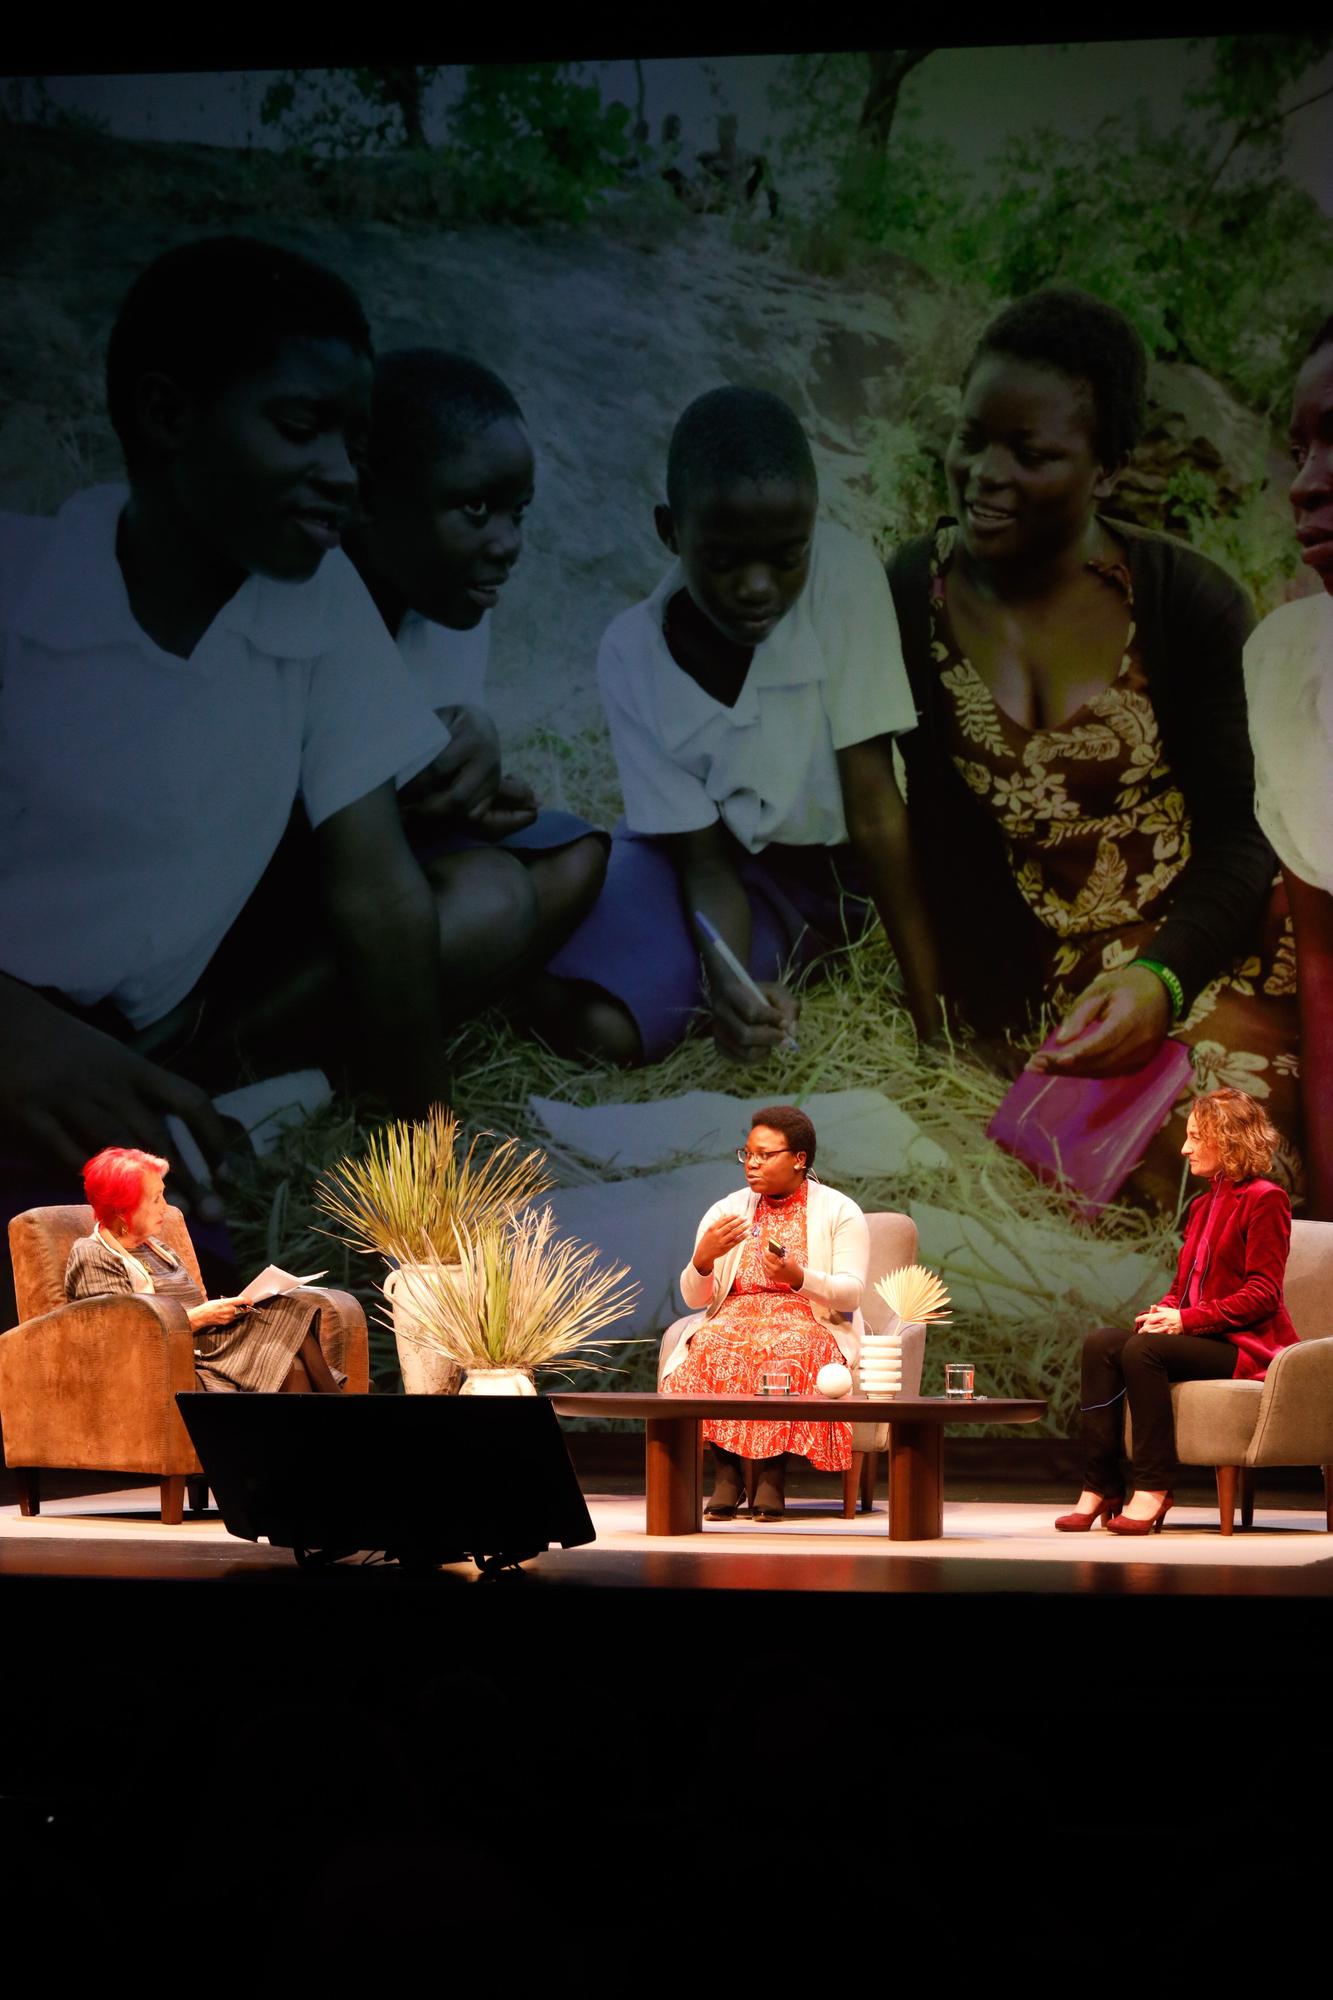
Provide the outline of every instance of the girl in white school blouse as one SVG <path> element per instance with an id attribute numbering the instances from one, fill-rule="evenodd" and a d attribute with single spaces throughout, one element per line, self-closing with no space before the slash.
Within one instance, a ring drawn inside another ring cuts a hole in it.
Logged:
<path id="1" fill-rule="evenodd" d="M 659 536 L 677 560 L 652 595 L 615 619 L 602 641 L 597 670 L 626 805 L 601 900 L 549 968 L 554 975 L 600 987 L 609 1004 L 601 1054 L 626 1062 L 656 1060 L 680 1039 L 704 1002 L 719 1046 L 740 1058 L 766 1054 L 792 1032 L 797 1006 L 784 974 L 855 936 L 877 911 L 892 943 L 917 1031 L 927 1038 L 940 1027 L 934 954 L 893 765 L 892 738 L 917 722 L 885 574 L 871 547 L 817 515 L 817 481 L 809 443 L 789 406 L 763 391 L 725 387 L 701 397 L 681 416 L 670 445 L 666 503 L 655 511 Z M 762 991 L 737 979 L 709 937 L 712 927 Z"/>

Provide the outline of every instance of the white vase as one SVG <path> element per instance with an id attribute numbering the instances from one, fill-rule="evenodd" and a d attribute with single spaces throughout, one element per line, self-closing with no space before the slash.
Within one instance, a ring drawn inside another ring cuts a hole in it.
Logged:
<path id="1" fill-rule="evenodd" d="M 517 1368 L 484 1368 L 469 1370 L 459 1392 L 463 1396 L 535 1396 L 537 1392 L 533 1378 L 528 1371 Z"/>
<path id="2" fill-rule="evenodd" d="M 858 1365 L 860 1390 L 865 1394 L 876 1397 L 894 1397 L 902 1392 L 902 1340 L 900 1331 L 884 1334 L 865 1334 L 862 1340 Z"/>
<path id="3" fill-rule="evenodd" d="M 444 1395 L 459 1394 L 463 1372 L 459 1364 L 433 1344 L 423 1328 L 421 1314 L 428 1311 L 434 1288 L 451 1277 L 458 1267 L 439 1263 L 400 1267 L 389 1274 L 382 1287 L 392 1309 L 396 1345 L 404 1393 Z"/>

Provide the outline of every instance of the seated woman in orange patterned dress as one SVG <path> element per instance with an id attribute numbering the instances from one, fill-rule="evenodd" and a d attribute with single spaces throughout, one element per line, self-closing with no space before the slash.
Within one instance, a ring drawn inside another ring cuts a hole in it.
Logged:
<path id="1" fill-rule="evenodd" d="M 679 1282 L 689 1307 L 705 1308 L 694 1321 L 685 1320 L 663 1358 L 660 1386 L 664 1392 L 758 1394 L 762 1372 L 785 1370 L 792 1394 L 814 1394 L 818 1372 L 826 1363 L 843 1361 L 854 1370 L 862 1328 L 859 1307 L 867 1275 L 868 1231 L 863 1213 L 849 1198 L 811 1179 L 817 1139 L 811 1119 L 793 1106 L 774 1106 L 758 1112 L 739 1156 L 748 1188 L 712 1205 L 701 1221 L 692 1258 Z M 745 1460 L 756 1461 L 753 1514 L 760 1521 L 783 1515 L 787 1454 L 805 1457 L 820 1470 L 843 1471 L 851 1461 L 851 1425 L 784 1418 L 779 1405 L 773 1419 L 756 1422 L 718 1420 L 703 1427 L 715 1457 L 715 1485 L 705 1513 L 711 1519 L 734 1517 L 745 1493 Z"/>

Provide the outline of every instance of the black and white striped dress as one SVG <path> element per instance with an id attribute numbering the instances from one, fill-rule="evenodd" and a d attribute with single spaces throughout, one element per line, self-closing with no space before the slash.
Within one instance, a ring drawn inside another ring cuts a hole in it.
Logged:
<path id="1" fill-rule="evenodd" d="M 273 1392 L 281 1389 L 296 1355 L 319 1315 L 319 1302 L 308 1290 L 276 1297 L 222 1325 L 196 1329 L 193 1334 L 197 1379 L 204 1390 Z M 65 1270 L 65 1289 L 70 1300 L 113 1293 L 130 1294 L 145 1287 L 135 1286 L 132 1265 L 95 1233 L 75 1241 Z M 148 1275 L 154 1296 L 173 1298 L 188 1309 L 204 1302 L 205 1295 L 179 1258 L 158 1239 L 148 1239 L 130 1254 Z"/>

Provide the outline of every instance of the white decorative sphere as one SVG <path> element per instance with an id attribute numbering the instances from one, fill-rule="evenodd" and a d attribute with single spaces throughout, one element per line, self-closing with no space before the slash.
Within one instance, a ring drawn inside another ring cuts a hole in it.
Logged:
<path id="1" fill-rule="evenodd" d="M 816 1380 L 817 1391 L 826 1397 L 839 1398 L 849 1393 L 852 1387 L 852 1375 L 848 1368 L 840 1363 L 828 1363 L 819 1370 Z"/>

